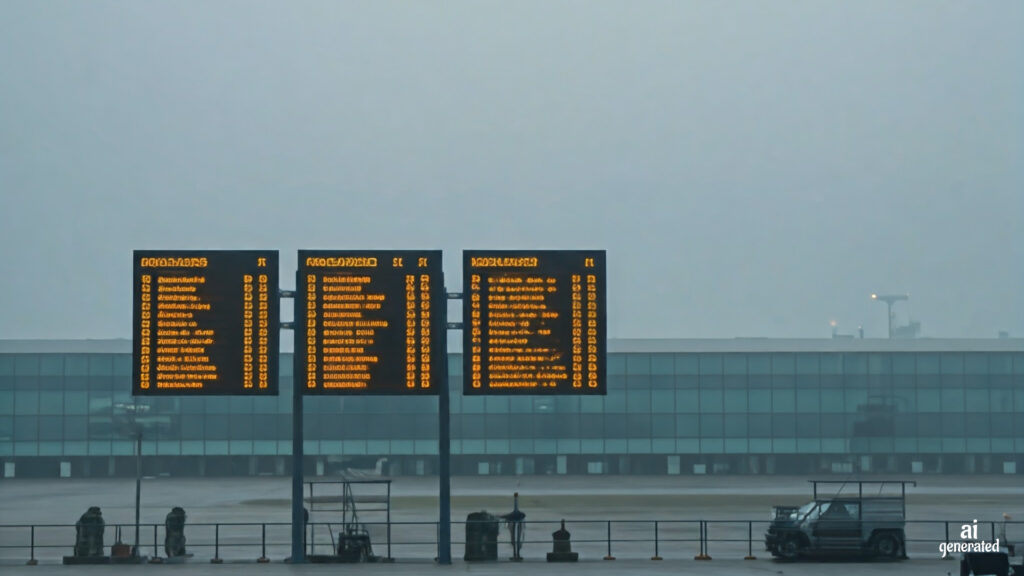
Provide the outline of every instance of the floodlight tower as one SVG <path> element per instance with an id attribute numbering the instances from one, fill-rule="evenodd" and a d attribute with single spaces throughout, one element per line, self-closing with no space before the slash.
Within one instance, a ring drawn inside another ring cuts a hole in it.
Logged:
<path id="1" fill-rule="evenodd" d="M 882 301 L 887 304 L 888 318 L 888 338 L 892 340 L 893 332 L 893 318 L 892 307 L 895 302 L 909 300 L 909 294 L 884 295 L 874 294 L 870 295 L 872 299 Z"/>

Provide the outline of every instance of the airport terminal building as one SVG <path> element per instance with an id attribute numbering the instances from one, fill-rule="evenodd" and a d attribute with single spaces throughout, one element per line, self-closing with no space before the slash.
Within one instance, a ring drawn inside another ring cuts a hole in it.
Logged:
<path id="1" fill-rule="evenodd" d="M 724 339 L 720 340 L 609 340 L 607 396 L 462 397 L 462 357 L 449 356 L 452 473 L 457 475 L 518 474 L 782 474 L 917 473 L 1024 474 L 1024 339 L 822 339 L 816 340 Z M 291 468 L 292 357 L 282 354 L 279 397 L 213 397 L 133 398 L 130 391 L 131 340 L 29 341 L 6 340 L 0 343 L 0 477 L 134 476 L 134 442 L 129 433 L 133 402 L 139 404 L 144 475 L 289 475 Z M 438 401 L 436 397 L 356 396 L 317 396 L 305 399 L 305 470 L 308 475 L 335 474 L 347 468 L 370 469 L 379 463 L 385 475 L 436 474 L 438 447 Z"/>

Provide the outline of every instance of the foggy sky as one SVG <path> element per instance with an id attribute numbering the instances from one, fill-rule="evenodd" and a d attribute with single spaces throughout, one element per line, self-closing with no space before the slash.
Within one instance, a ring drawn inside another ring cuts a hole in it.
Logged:
<path id="1" fill-rule="evenodd" d="M 869 300 L 872 292 L 910 293 L 911 301 L 897 306 L 899 324 L 910 314 L 930 337 L 994 337 L 1000 329 L 1024 336 L 1024 3 L 1012 0 L 976 2 L 911 1 L 499 2 L 135 2 L 0 0 L 0 338 L 130 338 L 132 249 L 279 249 L 284 289 L 292 289 L 297 249 L 443 249 L 448 288 L 460 289 L 462 249 L 595 248 L 608 250 L 609 337 L 828 337 L 834 319 L 842 332 L 886 333 L 885 305 Z"/>

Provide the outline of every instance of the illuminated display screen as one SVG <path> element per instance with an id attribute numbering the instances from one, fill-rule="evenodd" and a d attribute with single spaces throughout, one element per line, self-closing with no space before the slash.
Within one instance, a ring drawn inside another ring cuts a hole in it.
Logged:
<path id="1" fill-rule="evenodd" d="M 133 251 L 133 395 L 276 395 L 278 391 L 279 326 L 278 251 Z"/>
<path id="2" fill-rule="evenodd" d="M 437 395 L 443 357 L 440 337 L 444 337 L 441 308 L 445 304 L 441 251 L 336 251 L 300 250 L 297 277 L 295 324 L 296 331 L 295 366 L 296 385 L 302 385 L 306 394 L 396 394 Z"/>
<path id="3" fill-rule="evenodd" d="M 604 251 L 463 251 L 464 394 L 606 394 L 606 285 Z"/>

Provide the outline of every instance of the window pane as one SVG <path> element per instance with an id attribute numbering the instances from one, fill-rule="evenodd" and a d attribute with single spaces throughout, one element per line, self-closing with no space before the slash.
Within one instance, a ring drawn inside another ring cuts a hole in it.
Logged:
<path id="1" fill-rule="evenodd" d="M 843 411 L 844 404 L 843 397 L 843 391 L 838 389 L 821 389 L 821 411 L 824 413 L 839 413 Z"/>
<path id="2" fill-rule="evenodd" d="M 39 356 L 31 354 L 15 354 L 14 369 L 14 376 L 39 376 Z"/>
<path id="3" fill-rule="evenodd" d="M 675 433 L 674 427 L 675 421 L 675 416 L 664 414 L 659 414 L 651 416 L 651 436 L 657 438 L 673 438 Z M 585 433 L 583 436 L 587 436 Z"/>
<path id="4" fill-rule="evenodd" d="M 686 375 L 695 376 L 699 374 L 699 369 L 698 354 L 678 354 L 675 358 L 676 375 Z"/>
<path id="5" fill-rule="evenodd" d="M 21 442 L 30 441 L 34 442 L 38 440 L 38 416 L 14 416 L 14 441 Z"/>
<path id="6" fill-rule="evenodd" d="M 633 413 L 650 413 L 651 409 L 651 392 L 648 390 L 630 390 L 627 395 L 627 404 L 628 412 Z"/>
<path id="7" fill-rule="evenodd" d="M 626 354 L 608 354 L 607 359 L 607 365 L 606 369 L 608 374 L 622 375 L 626 374 Z"/>
<path id="8" fill-rule="evenodd" d="M 701 375 L 721 375 L 723 369 L 722 365 L 723 363 L 722 356 L 717 354 L 702 354 L 699 358 L 699 367 Z"/>
<path id="9" fill-rule="evenodd" d="M 41 416 L 39 419 L 39 439 L 42 441 L 59 441 L 63 439 L 63 422 L 61 416 Z"/>
<path id="10" fill-rule="evenodd" d="M 39 374 L 45 376 L 63 376 L 64 372 L 63 361 L 63 356 L 56 354 L 42 354 L 39 359 L 40 363 L 40 367 Z"/>
<path id="11" fill-rule="evenodd" d="M 626 432 L 626 438 L 649 438 L 651 435 L 651 417 L 646 414 L 628 414 L 626 420 L 627 423 Z"/>
<path id="12" fill-rule="evenodd" d="M 747 390 L 726 389 L 724 392 L 724 408 L 725 412 L 737 413 L 747 411 Z"/>
<path id="13" fill-rule="evenodd" d="M 720 413 L 723 409 L 723 392 L 720 390 L 700 390 L 700 411 L 703 413 Z"/>
<path id="14" fill-rule="evenodd" d="M 15 392 L 15 413 L 19 415 L 34 415 L 39 413 L 39 391 L 19 390 Z"/>
<path id="15" fill-rule="evenodd" d="M 40 392 L 39 409 L 39 414 L 54 415 L 59 415 L 63 413 L 63 394 L 58 391 L 45 390 Z"/>
<path id="16" fill-rule="evenodd" d="M 705 438 L 720 438 L 723 434 L 723 417 L 720 415 L 702 414 L 700 420 L 701 432 L 701 436 Z"/>
<path id="17" fill-rule="evenodd" d="M 947 389 L 941 389 L 941 410 L 944 412 L 962 412 L 964 409 L 964 390 L 959 388 Z"/>
<path id="18" fill-rule="evenodd" d="M 651 411 L 657 413 L 673 413 L 675 405 L 675 395 L 673 390 L 668 390 L 656 389 L 651 392 Z"/>
<path id="19" fill-rule="evenodd" d="M 699 417 L 696 415 L 676 415 L 676 437 L 683 438 L 697 437 L 699 430 Z"/>
<path id="20" fill-rule="evenodd" d="M 626 357 L 626 372 L 630 375 L 651 375 L 651 358 L 649 354 L 628 354 Z"/>
<path id="21" fill-rule="evenodd" d="M 747 356 L 744 354 L 727 354 L 723 356 L 724 365 L 723 374 L 731 376 L 747 376 Z"/>
<path id="22" fill-rule="evenodd" d="M 772 354 L 772 374 L 774 375 L 786 377 L 795 375 L 795 356 L 792 354 Z"/>
<path id="23" fill-rule="evenodd" d="M 794 438 L 796 433 L 795 418 L 793 414 L 774 414 L 772 418 L 773 437 L 778 438 Z"/>
<path id="24" fill-rule="evenodd" d="M 131 354 L 118 354 L 113 357 L 113 376 L 131 376 Z"/>
<path id="25" fill-rule="evenodd" d="M 747 438 L 747 415 L 738 415 L 726 414 L 724 417 L 724 435 L 728 438 Z"/>
<path id="26" fill-rule="evenodd" d="M 796 408 L 797 412 L 806 413 L 817 413 L 821 411 L 820 402 L 820 391 L 813 389 L 798 389 L 796 392 Z"/>
<path id="27" fill-rule="evenodd" d="M 820 418 L 818 414 L 801 414 L 796 416 L 796 436 L 802 438 L 814 438 L 820 436 Z"/>
<path id="28" fill-rule="evenodd" d="M 772 418 L 770 414 L 750 414 L 748 417 L 748 429 L 750 437 L 755 438 L 766 438 L 771 437 L 771 426 Z"/>
<path id="29" fill-rule="evenodd" d="M 698 390 L 685 389 L 687 390 L 677 390 L 675 395 L 676 399 L 676 412 L 683 413 L 697 412 L 701 409 L 699 407 Z"/>
<path id="30" fill-rule="evenodd" d="M 109 376 L 113 375 L 113 359 L 111 355 L 107 354 L 91 354 L 88 359 L 89 365 L 89 376 Z"/>
<path id="31" fill-rule="evenodd" d="M 940 390 L 936 388 L 922 388 L 917 390 L 917 408 L 919 412 L 936 412 L 940 411 L 941 399 L 940 394 Z"/>
<path id="32" fill-rule="evenodd" d="M 748 410 L 751 412 L 767 413 L 771 411 L 771 404 L 772 400 L 771 396 L 772 392 L 770 389 L 752 389 L 748 391 L 749 402 L 748 400 Z"/>
<path id="33" fill-rule="evenodd" d="M 674 355 L 670 354 L 651 354 L 651 374 L 656 375 L 674 375 L 675 371 L 674 366 Z"/>
<path id="34" fill-rule="evenodd" d="M 791 413 L 795 411 L 795 389 L 776 389 L 772 391 L 772 412 L 782 412 Z"/>

